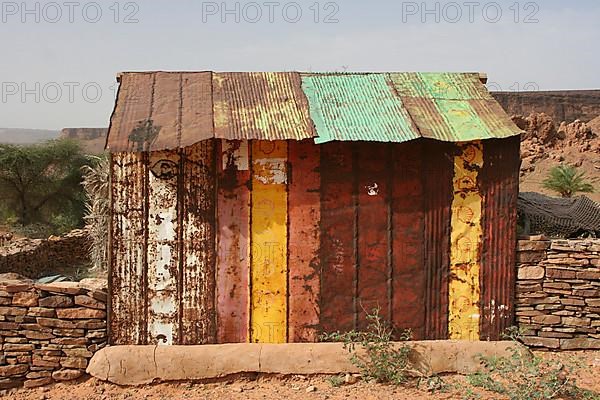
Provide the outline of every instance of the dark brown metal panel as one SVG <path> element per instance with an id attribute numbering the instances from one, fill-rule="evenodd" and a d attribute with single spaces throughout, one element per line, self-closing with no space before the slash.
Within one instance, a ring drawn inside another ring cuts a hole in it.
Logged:
<path id="1" fill-rule="evenodd" d="M 483 142 L 484 165 L 480 174 L 481 190 L 484 198 L 483 219 L 483 240 L 482 269 L 480 277 L 481 293 L 480 339 L 485 340 L 501 340 L 503 332 L 514 323 L 514 290 L 516 282 L 516 240 L 517 200 L 519 188 L 520 150 L 519 137 L 506 139 L 488 140 Z"/>
<path id="2" fill-rule="evenodd" d="M 207 139 L 183 150 L 183 171 L 180 197 L 180 210 L 182 222 L 182 248 L 183 256 L 181 268 L 181 314 L 179 344 L 204 344 L 216 342 L 215 307 L 215 266 L 216 260 L 215 237 L 216 190 L 215 141 Z"/>
<path id="3" fill-rule="evenodd" d="M 358 330 L 364 330 L 368 328 L 369 322 L 367 315 L 372 314 L 374 310 L 378 310 L 380 316 L 390 319 L 390 307 L 389 301 L 391 293 L 387 285 L 390 279 L 391 261 L 389 256 L 390 250 L 389 246 L 391 226 L 389 218 L 389 201 L 391 174 L 388 162 L 390 155 L 390 144 L 361 142 L 356 145 L 357 156 L 358 162 L 354 170 L 358 180 L 358 319 Z"/>
<path id="4" fill-rule="evenodd" d="M 128 151 L 139 152 L 149 149 L 146 145 L 146 138 L 141 130 L 136 131 L 136 128 L 143 127 L 147 121 L 151 118 L 153 103 L 154 73 L 139 73 L 137 74 L 125 74 L 121 79 L 119 91 L 112 117 L 107 140 L 107 148 L 112 152 L 123 152 Z"/>
<path id="5" fill-rule="evenodd" d="M 333 142 L 321 145 L 321 247 L 320 251 L 321 267 L 321 327 L 324 332 L 345 331 L 355 330 L 356 294 L 356 268 L 355 241 L 358 237 L 355 211 L 356 207 L 354 194 L 353 153 L 351 143 Z"/>
<path id="6" fill-rule="evenodd" d="M 423 163 L 421 157 L 421 141 L 412 141 L 407 143 L 393 146 L 392 163 L 390 169 L 390 173 L 392 177 L 391 199 L 392 217 L 392 253 L 393 257 L 392 292 L 392 321 L 395 327 L 400 330 L 411 329 L 414 340 L 423 340 L 426 336 L 425 330 L 426 302 L 426 291 L 427 275 L 424 266 L 424 239 L 425 233 L 423 203 Z"/>
<path id="7" fill-rule="evenodd" d="M 147 169 L 146 154 L 138 153 L 116 153 L 112 155 L 111 176 L 111 214 L 110 283 L 110 336 L 109 340 L 111 345 L 134 345 L 145 344 L 147 327 L 146 314 L 146 260 L 147 212 L 146 200 L 147 192 Z"/>
<path id="8" fill-rule="evenodd" d="M 430 340 L 447 339 L 448 333 L 448 292 L 449 272 L 451 206 L 453 194 L 453 150 L 451 145 L 430 140 L 422 140 L 423 165 L 422 172 L 425 239 L 424 244 L 424 266 L 427 274 L 425 323 L 425 338 Z"/>
<path id="9" fill-rule="evenodd" d="M 289 298 L 288 303 L 288 342 L 315 342 L 318 338 L 320 282 L 320 262 L 319 258 L 320 232 L 320 146 L 314 144 L 312 139 L 301 141 L 289 141 L 289 150 L 290 179 L 288 187 L 288 210 L 289 232 L 288 259 Z"/>
<path id="10" fill-rule="evenodd" d="M 217 224 L 218 257 L 217 266 L 217 343 L 235 343 L 248 341 L 249 311 L 249 299 L 250 293 L 249 282 L 250 260 L 250 196 L 249 183 L 251 178 L 250 173 L 249 146 L 248 141 L 235 141 L 217 140 L 219 149 L 217 160 L 218 177 Z"/>
<path id="11" fill-rule="evenodd" d="M 146 132 L 148 140 L 147 144 L 151 151 L 156 150 L 175 149 L 179 147 L 179 142 L 183 127 L 182 122 L 183 110 L 182 106 L 183 78 L 181 73 L 175 73 L 157 72 L 155 75 L 155 81 L 153 91 L 153 99 L 152 124 L 156 134 L 155 138 L 152 132 Z"/>
<path id="12" fill-rule="evenodd" d="M 200 72 L 196 73 L 182 73 L 181 103 L 181 133 L 179 141 L 179 145 L 182 147 L 190 146 L 200 141 L 214 137 L 213 126 L 212 72 Z"/>

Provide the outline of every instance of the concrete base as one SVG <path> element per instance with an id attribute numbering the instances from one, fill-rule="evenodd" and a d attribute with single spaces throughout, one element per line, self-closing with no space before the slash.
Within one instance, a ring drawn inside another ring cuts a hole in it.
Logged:
<path id="1" fill-rule="evenodd" d="M 287 374 L 335 374 L 360 372 L 349 362 L 349 355 L 340 343 L 300 343 L 278 344 L 256 344 L 244 343 L 236 344 L 189 346 L 114 346 L 105 348 L 97 352 L 90 362 L 86 372 L 99 379 L 121 385 L 140 385 L 158 381 L 189 381 L 218 378 L 241 373 Z M 446 373 L 455 373 L 466 374 L 474 372 L 480 367 L 479 356 L 511 356 L 510 348 L 516 348 L 513 342 L 425 341 L 409 343 L 413 350 L 410 357 L 414 367 L 420 374 L 427 375 Z M 524 351 L 529 350 L 518 347 Z"/>

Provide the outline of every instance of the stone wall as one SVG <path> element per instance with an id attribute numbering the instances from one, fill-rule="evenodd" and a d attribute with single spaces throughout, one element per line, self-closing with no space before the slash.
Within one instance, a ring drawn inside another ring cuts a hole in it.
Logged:
<path id="1" fill-rule="evenodd" d="M 106 311 L 107 293 L 105 280 L 85 280 L 79 283 L 67 282 L 48 284 L 36 284 L 30 280 L 0 280 L 0 390 L 23 386 L 34 387 L 50 384 L 54 381 L 64 381 L 76 379 L 82 376 L 94 352 L 106 346 L 107 331 L 106 324 Z"/>
<path id="2" fill-rule="evenodd" d="M 87 230 L 75 230 L 64 236 L 45 239 L 24 239 L 14 240 L 5 247 L 0 248 L 0 274 L 14 272 L 32 279 L 36 279 L 53 274 L 64 273 L 70 268 L 89 264 L 90 260 L 89 251 L 91 243 Z"/>
<path id="3" fill-rule="evenodd" d="M 521 240 L 518 244 L 518 275 L 516 293 L 516 313 L 518 325 L 525 331 L 524 343 L 530 346 L 556 350 L 600 349 L 600 239 L 576 240 L 555 240 L 549 241 L 541 240 Z"/>

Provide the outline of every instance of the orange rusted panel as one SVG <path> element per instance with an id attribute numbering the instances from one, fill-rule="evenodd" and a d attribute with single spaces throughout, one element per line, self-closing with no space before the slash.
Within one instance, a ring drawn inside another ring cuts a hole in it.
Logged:
<path id="1" fill-rule="evenodd" d="M 481 172 L 480 179 L 484 202 L 483 221 L 483 250 L 481 264 L 481 325 L 480 340 L 501 340 L 507 328 L 514 324 L 514 295 L 516 283 L 516 249 L 514 244 L 517 239 L 516 223 L 517 217 L 517 199 L 519 191 L 520 142 L 518 136 L 507 140 L 490 140 L 485 142 L 484 167 Z"/>
<path id="2" fill-rule="evenodd" d="M 251 342 L 278 343 L 286 342 L 287 336 L 287 141 L 253 141 L 252 146 L 252 187 L 251 232 L 252 253 L 251 266 Z"/>
<path id="3" fill-rule="evenodd" d="M 214 140 L 205 140 L 183 150 L 182 173 L 180 188 L 180 210 L 182 246 L 181 281 L 181 310 L 179 344 L 197 344 L 216 343 L 215 307 L 215 266 L 216 260 L 215 237 L 216 188 L 215 145 Z"/>
<path id="4" fill-rule="evenodd" d="M 347 331 L 355 329 L 356 325 L 356 308 L 357 285 L 355 243 L 358 239 L 356 206 L 356 199 L 354 194 L 355 178 L 353 171 L 353 155 L 351 143 L 333 142 L 321 145 L 321 248 L 320 252 L 321 264 L 321 327 L 324 332 Z"/>
<path id="5" fill-rule="evenodd" d="M 112 345 L 128 345 L 145 344 L 147 327 L 146 318 L 146 261 L 147 211 L 145 194 L 146 190 L 147 169 L 146 154 L 138 153 L 114 153 L 111 159 L 111 227 L 110 250 L 110 272 L 109 277 L 110 285 L 109 340 Z"/>
<path id="6" fill-rule="evenodd" d="M 289 280 L 289 303 L 288 342 L 315 342 L 318 338 L 320 282 L 320 274 L 321 270 L 318 251 L 320 243 L 320 147 L 314 144 L 312 140 L 299 141 L 289 141 L 289 163 L 290 167 L 289 198 L 289 253 L 288 258 Z"/>
<path id="7" fill-rule="evenodd" d="M 148 209 L 148 244 L 147 248 L 148 290 L 148 343 L 155 344 L 176 344 L 178 331 L 179 300 L 178 291 L 180 252 L 178 210 L 178 179 L 180 171 L 180 155 L 175 151 L 150 152 L 149 161 Z"/>
<path id="8" fill-rule="evenodd" d="M 391 319 L 395 327 L 401 330 L 411 329 L 414 340 L 425 339 L 426 270 L 424 266 L 424 226 L 423 195 L 423 176 L 421 153 L 421 143 L 412 141 L 399 146 L 394 146 L 392 150 L 392 164 L 390 168 L 391 183 L 392 235 L 392 283 L 392 302 Z"/>
<path id="9" fill-rule="evenodd" d="M 249 185 L 250 177 L 248 141 L 234 141 L 218 140 L 219 148 L 217 159 L 218 173 L 218 208 L 217 227 L 218 237 L 217 288 L 217 343 L 235 343 L 248 341 L 249 312 L 248 314 L 249 300 L 250 240 L 249 224 L 250 210 L 250 196 Z"/>
<path id="10" fill-rule="evenodd" d="M 389 145 L 381 143 L 361 143 L 356 145 L 358 162 L 355 170 L 357 175 L 358 207 L 358 231 L 359 239 L 357 244 L 358 258 L 358 330 L 364 330 L 368 327 L 369 321 L 367 315 L 372 314 L 374 310 L 378 310 L 380 316 L 388 320 L 391 318 L 389 300 L 391 296 L 391 225 L 390 194 L 391 174 L 389 162 L 390 156 Z"/>

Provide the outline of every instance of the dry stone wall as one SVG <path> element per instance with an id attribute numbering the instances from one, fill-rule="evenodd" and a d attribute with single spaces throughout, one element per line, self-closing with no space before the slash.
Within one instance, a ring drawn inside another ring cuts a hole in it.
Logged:
<path id="1" fill-rule="evenodd" d="M 89 264 L 90 260 L 89 252 L 91 241 L 86 230 L 75 230 L 62 237 L 52 237 L 48 239 L 23 239 L 15 240 L 0 249 L 0 273 L 16 272 L 29 278 L 36 279 L 49 275 L 61 273 L 69 268 Z"/>
<path id="2" fill-rule="evenodd" d="M 50 284 L 36 284 L 30 280 L 0 280 L 0 390 L 23 386 L 30 388 L 49 384 L 55 381 L 64 381 L 77 379 L 83 375 L 90 359 L 96 351 L 106 346 L 107 339 L 106 314 L 107 293 L 105 280 L 85 280 L 79 283 L 65 282 Z"/>
<path id="3" fill-rule="evenodd" d="M 549 241 L 541 240 L 521 240 L 518 244 L 518 275 L 516 293 L 516 313 L 518 325 L 524 330 L 524 343 L 530 346 L 555 350 L 600 349 L 600 239 L 572 240 L 557 240 Z"/>

